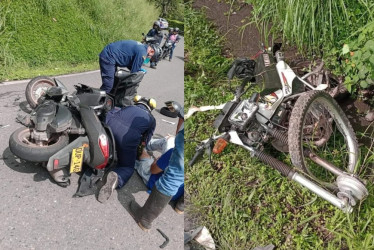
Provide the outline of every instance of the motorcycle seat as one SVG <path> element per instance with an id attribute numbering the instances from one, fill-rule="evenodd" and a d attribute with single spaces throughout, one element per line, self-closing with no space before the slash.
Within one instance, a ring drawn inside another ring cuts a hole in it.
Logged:
<path id="1" fill-rule="evenodd" d="M 137 75 L 139 73 L 132 73 L 128 71 L 122 70 L 118 70 L 117 72 L 116 70 L 115 76 L 120 80 L 122 80 L 130 77 L 133 76 Z"/>

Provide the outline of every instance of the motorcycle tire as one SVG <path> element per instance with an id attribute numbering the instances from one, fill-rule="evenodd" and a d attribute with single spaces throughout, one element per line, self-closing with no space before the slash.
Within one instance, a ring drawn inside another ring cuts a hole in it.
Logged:
<path id="1" fill-rule="evenodd" d="M 327 93 L 323 91 L 309 91 L 301 95 L 296 102 L 292 111 L 289 123 L 288 142 L 291 160 L 294 165 L 303 171 L 310 177 L 325 186 L 333 189 L 337 187 L 334 184 L 336 176 L 329 171 L 322 167 L 322 165 L 316 161 L 314 156 L 318 156 L 322 160 L 335 166 L 342 171 L 349 173 L 353 173 L 359 158 L 359 149 L 355 133 L 347 117 L 336 101 Z"/>
<path id="2" fill-rule="evenodd" d="M 167 51 L 165 50 L 164 49 L 161 57 L 163 59 L 165 59 L 167 55 Z"/>
<path id="3" fill-rule="evenodd" d="M 26 127 L 21 127 L 12 133 L 9 139 L 9 147 L 12 153 L 18 157 L 24 160 L 32 162 L 47 162 L 51 156 L 58 152 L 63 148 L 68 145 L 69 141 L 68 135 L 64 134 L 60 134 L 52 140 L 51 140 L 49 145 L 41 146 L 34 143 L 31 138 L 31 129 Z"/>
<path id="4" fill-rule="evenodd" d="M 26 88 L 25 95 L 26 95 L 26 99 L 31 108 L 35 109 L 38 105 L 38 102 L 39 98 L 43 96 L 46 92 L 49 87 L 57 86 L 54 80 L 48 77 L 44 76 L 39 76 L 32 79 L 31 79 Z"/>

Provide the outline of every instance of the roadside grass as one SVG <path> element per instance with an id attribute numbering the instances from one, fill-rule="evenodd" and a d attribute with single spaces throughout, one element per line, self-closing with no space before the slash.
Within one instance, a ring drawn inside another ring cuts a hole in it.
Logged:
<path id="1" fill-rule="evenodd" d="M 203 159 L 192 167 L 186 167 L 185 175 L 186 189 L 191 205 L 187 208 L 192 217 L 197 217 L 200 225 L 206 226 L 211 232 L 219 249 L 246 249 L 273 244 L 279 249 L 374 249 L 374 195 L 374 166 L 373 147 L 362 147 L 362 170 L 359 175 L 368 182 L 369 198 L 356 206 L 352 214 L 347 215 L 299 185 L 286 179 L 273 169 L 250 157 L 248 152 L 234 145 L 229 145 L 222 154 L 213 156 L 213 169 L 206 154 Z M 204 15 L 188 7 L 185 12 L 186 40 L 185 51 L 186 55 L 185 72 L 185 106 L 186 110 L 191 106 L 218 105 L 232 99 L 233 95 L 229 90 L 226 75 L 232 60 L 221 56 L 222 39 L 215 30 L 213 25 L 207 22 Z M 198 142 L 209 137 L 214 131 L 212 123 L 220 111 L 209 111 L 196 114 L 186 121 L 185 152 L 186 166 L 194 154 Z M 286 163 L 291 164 L 289 156 L 270 149 L 272 155 Z"/>
<path id="2" fill-rule="evenodd" d="M 56 74 L 56 67 L 60 73 L 64 67 L 69 72 L 77 70 L 92 69 L 94 64 L 98 65 L 98 55 L 106 44 L 123 39 L 141 40 L 141 33 L 149 30 L 158 16 L 158 12 L 154 5 L 146 0 L 133 1 L 127 0 L 109 0 L 105 1 L 93 0 L 84 0 L 80 1 L 72 0 L 33 0 L 29 1 L 11 0 L 2 0 L 0 6 L 0 81 L 34 77 L 37 72 L 46 72 L 50 75 Z"/>

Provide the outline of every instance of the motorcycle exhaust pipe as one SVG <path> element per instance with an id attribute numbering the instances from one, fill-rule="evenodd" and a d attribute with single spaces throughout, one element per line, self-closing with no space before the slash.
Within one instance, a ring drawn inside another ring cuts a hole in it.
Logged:
<path id="1" fill-rule="evenodd" d="M 315 194 L 329 202 L 343 211 L 349 213 L 353 210 L 348 201 L 348 199 L 344 198 L 340 199 L 336 196 L 328 191 L 322 188 L 313 182 L 301 175 L 296 172 L 290 167 L 284 163 L 262 151 L 253 150 L 252 153 L 263 162 L 267 164 L 273 168 L 278 171 L 284 176 L 296 182 L 305 187 Z"/>

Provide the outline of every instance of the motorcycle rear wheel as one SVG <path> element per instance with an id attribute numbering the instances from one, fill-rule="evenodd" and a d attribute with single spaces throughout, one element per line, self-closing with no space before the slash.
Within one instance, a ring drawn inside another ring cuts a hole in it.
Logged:
<path id="1" fill-rule="evenodd" d="M 328 188 L 335 189 L 335 185 L 336 175 L 327 170 L 314 160 L 312 160 L 313 156 L 317 156 L 324 161 L 335 166 L 340 170 L 347 173 L 354 173 L 359 157 L 359 151 L 356 136 L 348 119 L 336 101 L 327 93 L 323 91 L 308 91 L 299 97 L 292 111 L 289 124 L 288 141 L 292 164 L 304 171 L 310 177 Z"/>
<path id="2" fill-rule="evenodd" d="M 48 77 L 44 76 L 39 76 L 32 79 L 31 80 L 28 84 L 25 91 L 26 99 L 30 106 L 33 109 L 37 107 L 39 98 L 45 95 L 46 92 L 49 87 L 57 86 L 54 80 Z"/>
<path id="3" fill-rule="evenodd" d="M 65 134 L 61 134 L 51 139 L 48 145 L 40 145 L 36 144 L 34 140 L 31 139 L 31 129 L 26 127 L 21 127 L 12 133 L 9 139 L 9 147 L 12 153 L 18 157 L 24 160 L 32 162 L 47 162 L 51 156 L 58 152 L 63 148 L 68 145 L 69 141 L 69 137 Z"/>

